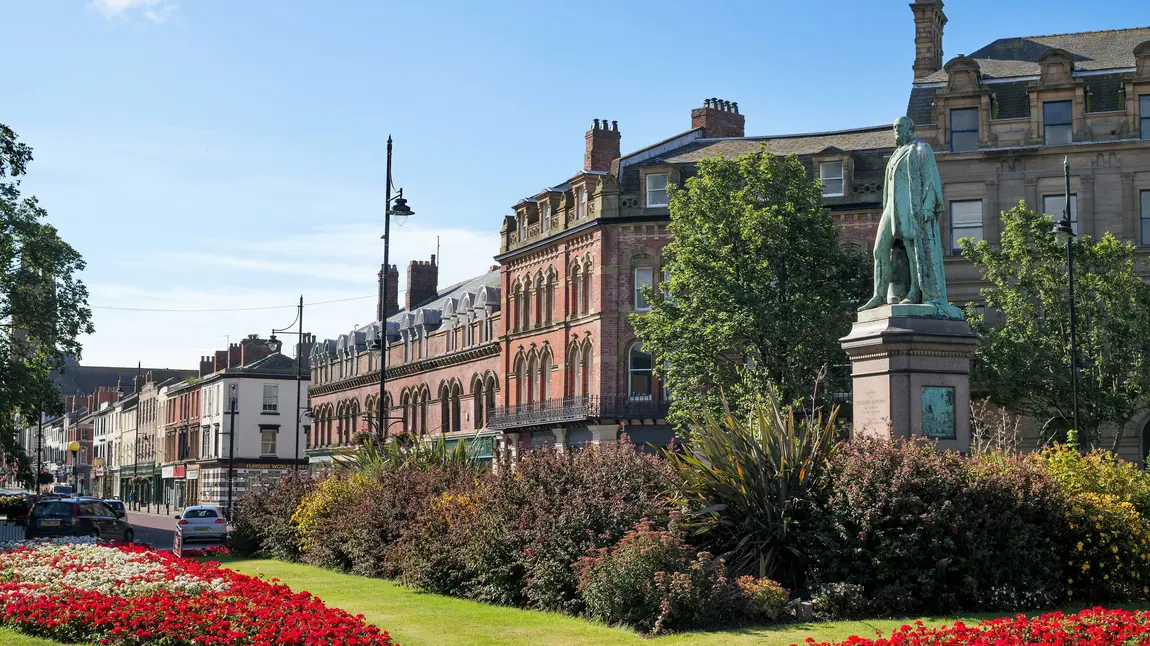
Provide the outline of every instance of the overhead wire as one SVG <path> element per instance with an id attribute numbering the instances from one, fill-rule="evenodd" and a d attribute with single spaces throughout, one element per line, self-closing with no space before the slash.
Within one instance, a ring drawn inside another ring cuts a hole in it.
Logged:
<path id="1" fill-rule="evenodd" d="M 195 309 L 161 308 L 127 307 L 91 305 L 90 309 L 139 312 L 197 313 L 243 312 L 248 311 L 258 311 L 288 309 L 296 309 L 299 304 L 290 304 L 292 305 L 231 308 L 213 308 Z M 309 303 L 305 303 L 305 307 L 341 303 L 372 298 L 376 298 L 376 295 L 363 296 Z"/>

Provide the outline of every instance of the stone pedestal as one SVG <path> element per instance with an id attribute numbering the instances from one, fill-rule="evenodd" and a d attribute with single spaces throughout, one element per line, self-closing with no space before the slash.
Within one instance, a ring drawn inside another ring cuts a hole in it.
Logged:
<path id="1" fill-rule="evenodd" d="M 853 432 L 857 437 L 868 436 L 886 439 L 921 437 L 936 440 L 940 448 L 968 452 L 970 445 L 970 393 L 969 378 L 972 357 L 978 343 L 977 338 L 964 320 L 939 316 L 937 308 L 929 305 L 886 305 L 860 313 L 849 335 L 840 341 L 852 363 L 853 387 Z"/>

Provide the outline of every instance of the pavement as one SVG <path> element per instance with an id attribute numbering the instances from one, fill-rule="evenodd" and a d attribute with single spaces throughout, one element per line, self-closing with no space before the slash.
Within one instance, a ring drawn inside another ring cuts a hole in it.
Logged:
<path id="1" fill-rule="evenodd" d="M 171 550 L 177 525 L 176 514 L 175 510 L 170 514 L 141 513 L 129 510 L 127 517 L 135 533 L 136 542 L 146 543 L 159 550 Z M 195 543 L 184 543 L 189 548 L 218 544 L 213 542 L 196 541 Z"/>

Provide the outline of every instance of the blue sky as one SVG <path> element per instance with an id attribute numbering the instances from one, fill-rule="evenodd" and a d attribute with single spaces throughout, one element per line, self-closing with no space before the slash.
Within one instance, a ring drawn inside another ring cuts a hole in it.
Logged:
<path id="1" fill-rule="evenodd" d="M 888 123 L 905 110 L 914 52 L 912 15 L 905 0 L 661 2 L 438 2 L 215 0 L 0 0 L 7 58 L 0 93 L 0 119 L 36 150 L 25 190 L 37 194 L 66 239 L 84 253 L 97 332 L 85 340 L 85 364 L 196 367 L 198 357 L 246 334 L 290 324 L 292 309 L 237 312 L 131 312 L 106 307 L 204 310 L 292 305 L 302 292 L 307 302 L 369 298 L 307 308 L 307 328 L 323 338 L 371 321 L 380 262 L 386 137 L 395 137 L 395 177 L 418 214 L 393 233 L 392 257 L 404 277 L 407 260 L 427 257 L 441 244 L 441 286 L 480 273 L 493 263 L 502 218 L 519 198 L 565 179 L 581 167 L 585 132 L 592 118 L 618 120 L 626 152 L 689 128 L 689 111 L 710 95 L 739 102 L 750 135 L 819 131 Z M 998 38 L 1149 25 L 1150 13 L 1143 1 L 950 0 L 944 44 L 947 59 Z"/>

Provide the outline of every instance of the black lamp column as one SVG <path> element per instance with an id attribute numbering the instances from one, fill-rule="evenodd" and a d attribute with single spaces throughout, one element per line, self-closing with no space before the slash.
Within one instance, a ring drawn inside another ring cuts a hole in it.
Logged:
<path id="1" fill-rule="evenodd" d="M 294 332 L 290 331 L 292 324 L 283 329 L 273 329 L 268 345 L 273 352 L 279 352 L 282 346 L 275 336 L 276 333 L 292 334 L 297 336 L 297 390 L 296 401 L 293 407 L 296 411 L 295 418 L 296 431 L 295 440 L 295 457 L 293 463 L 293 473 L 297 471 L 300 459 L 299 450 L 302 419 L 308 407 L 299 405 L 302 395 L 303 367 L 303 345 L 304 341 L 303 324 L 303 296 L 300 295 L 297 313 L 298 330 Z"/>
<path id="2" fill-rule="evenodd" d="M 1076 312 L 1073 252 L 1073 246 L 1075 235 L 1071 218 L 1071 207 L 1070 174 L 1068 158 L 1064 158 L 1065 199 L 1062 219 L 1055 226 L 1054 232 L 1058 239 L 1066 245 L 1068 274 L 1071 358 L 1072 391 L 1073 405 L 1073 425 L 1076 432 L 1081 433 L 1079 417 L 1079 372 L 1076 327 Z"/>
<path id="3" fill-rule="evenodd" d="M 387 347 L 387 329 L 386 322 L 388 317 L 387 304 L 388 284 L 390 276 L 389 248 L 390 242 L 390 224 L 392 215 L 401 218 L 401 222 L 414 213 L 409 207 L 400 188 L 393 208 L 391 193 L 393 184 L 392 177 L 392 156 L 393 142 L 389 134 L 387 148 L 385 194 L 385 231 L 382 237 L 384 241 L 384 261 L 380 300 L 381 305 L 379 338 L 380 354 L 379 368 L 380 372 L 379 386 L 378 417 L 379 422 L 378 431 L 380 441 L 386 437 L 388 429 L 388 410 L 385 403 L 386 389 Z"/>

